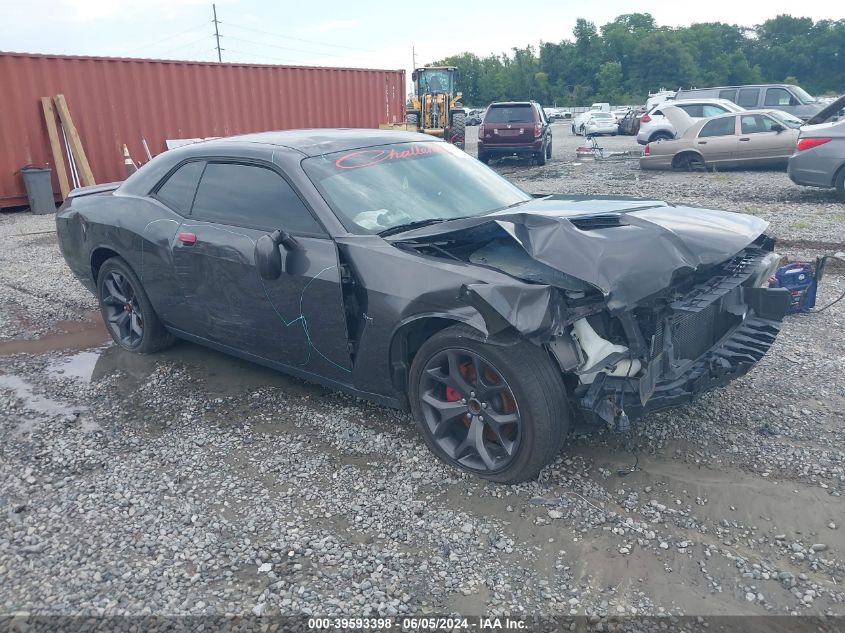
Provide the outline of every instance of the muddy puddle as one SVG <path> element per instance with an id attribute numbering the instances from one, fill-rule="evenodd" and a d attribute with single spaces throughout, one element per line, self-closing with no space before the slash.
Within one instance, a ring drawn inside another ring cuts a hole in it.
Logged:
<path id="1" fill-rule="evenodd" d="M 55 326 L 58 332 L 49 334 L 33 339 L 14 339 L 0 342 L 0 356 L 21 353 L 39 354 L 48 352 L 86 349 L 104 344 L 110 339 L 98 311 L 86 315 L 83 321 L 58 321 Z"/>
<path id="2" fill-rule="evenodd" d="M 12 432 L 12 437 L 20 437 L 30 435 L 46 419 L 57 416 L 80 417 L 85 411 L 84 407 L 79 407 L 36 393 L 34 385 L 18 376 L 10 375 L 0 375 L 0 391 L 11 391 L 13 399 L 21 401 L 26 412 L 13 418 L 15 426 Z M 86 432 L 92 432 L 101 428 L 92 420 L 81 416 L 82 430 Z"/>

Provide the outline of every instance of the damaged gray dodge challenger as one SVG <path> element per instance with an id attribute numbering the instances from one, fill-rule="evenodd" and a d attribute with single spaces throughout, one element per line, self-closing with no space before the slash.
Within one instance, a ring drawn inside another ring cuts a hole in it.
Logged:
<path id="1" fill-rule="evenodd" d="M 678 405 L 746 373 L 771 347 L 790 299 L 789 291 L 764 287 L 779 260 L 763 221 L 754 217 L 632 198 L 601 198 L 527 194 L 457 148 L 430 136 L 374 130 L 300 130 L 246 135 L 194 144 L 159 155 L 122 183 L 76 189 L 56 215 L 61 251 L 74 274 L 98 296 L 104 320 L 116 344 L 132 352 L 155 352 L 180 337 L 319 383 L 392 406 L 410 408 L 429 448 L 446 463 L 492 481 L 512 483 L 532 478 L 559 453 L 574 415 L 582 415 L 620 430 L 647 412 Z"/>

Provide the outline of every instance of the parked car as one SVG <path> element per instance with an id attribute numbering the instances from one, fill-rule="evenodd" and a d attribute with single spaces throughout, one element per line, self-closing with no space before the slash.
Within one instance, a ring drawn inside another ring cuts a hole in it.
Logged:
<path id="1" fill-rule="evenodd" d="M 533 101 L 523 102 L 497 102 L 490 105 L 478 130 L 478 159 L 486 164 L 493 159 L 508 156 L 533 157 L 539 165 L 544 165 L 552 155 L 552 132 L 551 125 L 539 104 Z"/>
<path id="2" fill-rule="evenodd" d="M 484 109 L 474 109 L 469 112 L 465 121 L 466 125 L 473 126 L 481 125 L 480 124 L 483 118 L 485 111 Z"/>
<path id="3" fill-rule="evenodd" d="M 683 100 L 707 98 L 716 98 L 729 100 L 746 109 L 778 109 L 789 113 L 803 120 L 808 120 L 824 107 L 812 96 L 798 86 L 787 84 L 759 84 L 757 85 L 729 86 L 684 90 L 679 90 L 676 95 L 676 100 Z"/>
<path id="4" fill-rule="evenodd" d="M 799 185 L 834 188 L 840 201 L 845 201 L 845 109 L 845 97 L 841 97 L 816 116 L 824 122 L 805 125 L 801 128 L 794 154 L 789 158 L 788 173 L 792 181 Z"/>
<path id="5" fill-rule="evenodd" d="M 290 130 L 202 142 L 161 153 L 123 182 L 74 190 L 56 215 L 59 248 L 72 271 L 98 298 L 104 322 L 115 343 L 128 352 L 153 353 L 182 338 L 383 404 L 412 409 L 419 431 L 432 451 L 446 463 L 490 480 L 516 483 L 533 477 L 560 452 L 574 412 L 617 427 L 651 411 L 683 404 L 748 372 L 772 345 L 791 297 L 789 290 L 764 287 L 778 260 L 761 218 L 629 198 L 532 197 L 449 143 L 422 134 L 373 130 Z"/>
<path id="6" fill-rule="evenodd" d="M 618 125 L 616 119 L 612 113 L 601 111 L 592 111 L 589 115 L 582 123 L 579 129 L 579 133 L 586 136 L 609 135 L 618 135 Z"/>
<path id="7" fill-rule="evenodd" d="M 679 169 L 692 170 L 716 167 L 740 167 L 785 166 L 794 148 L 802 121 L 780 110 L 754 110 L 726 114 L 696 121 L 689 117 L 680 107 L 664 106 L 663 110 L 665 115 L 679 131 L 679 138 L 646 145 L 640 164 L 641 169 Z"/>
<path id="8" fill-rule="evenodd" d="M 676 100 L 664 102 L 664 104 L 656 107 L 640 118 L 640 128 L 637 134 L 637 140 L 640 145 L 675 138 L 676 131 L 671 124 L 663 115 L 663 107 L 672 106 L 681 108 L 691 117 L 696 120 L 715 116 L 729 112 L 739 112 L 745 109 L 730 101 L 721 99 L 696 99 L 682 101 Z"/>
<path id="9" fill-rule="evenodd" d="M 557 108 L 543 108 L 545 114 L 548 120 L 553 121 L 563 120 L 566 117 L 563 111 Z"/>

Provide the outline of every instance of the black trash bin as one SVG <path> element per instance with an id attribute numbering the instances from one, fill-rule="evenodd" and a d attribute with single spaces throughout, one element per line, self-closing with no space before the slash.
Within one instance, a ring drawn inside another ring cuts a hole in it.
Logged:
<path id="1" fill-rule="evenodd" d="M 56 209 L 52 188 L 51 175 L 51 169 L 36 167 L 29 165 L 20 169 L 23 178 L 30 208 L 33 214 L 44 214 L 55 213 Z"/>

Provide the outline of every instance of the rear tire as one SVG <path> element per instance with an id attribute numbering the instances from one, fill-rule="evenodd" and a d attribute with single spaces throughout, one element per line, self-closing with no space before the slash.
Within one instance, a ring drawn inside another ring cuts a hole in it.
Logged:
<path id="1" fill-rule="evenodd" d="M 536 162 L 538 166 L 544 166 L 546 163 L 546 155 L 547 153 L 545 149 L 544 149 L 539 152 L 535 153 L 534 156 Z"/>
<path id="2" fill-rule="evenodd" d="M 542 348 L 524 341 L 511 345 L 492 345 L 483 342 L 476 330 L 464 325 L 456 325 L 436 333 L 421 346 L 411 366 L 409 396 L 417 427 L 433 453 L 445 463 L 488 480 L 501 483 L 517 483 L 531 479 L 559 453 L 570 424 L 570 415 L 561 373 Z"/>
<path id="3" fill-rule="evenodd" d="M 106 328 L 116 344 L 128 351 L 140 353 L 153 353 L 169 347 L 175 340 L 160 321 L 140 281 L 124 259 L 118 257 L 114 257 L 105 261 L 101 266 L 98 273 L 97 286 L 101 312 Z"/>
<path id="4" fill-rule="evenodd" d="M 407 125 L 412 125 L 418 129 L 419 129 L 419 119 L 418 115 L 414 114 L 406 114 L 405 120 Z"/>
<path id="5" fill-rule="evenodd" d="M 452 117 L 452 121 L 449 133 L 449 142 L 453 144 L 461 149 L 465 149 L 465 137 L 466 119 L 464 113 L 455 113 Z"/>
<path id="6" fill-rule="evenodd" d="M 845 165 L 839 171 L 835 183 L 836 193 L 839 200 L 845 203 Z"/>

